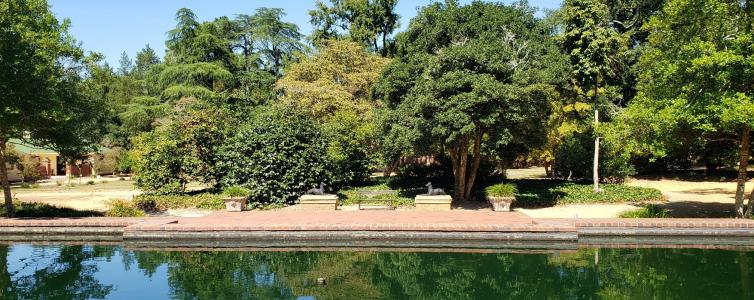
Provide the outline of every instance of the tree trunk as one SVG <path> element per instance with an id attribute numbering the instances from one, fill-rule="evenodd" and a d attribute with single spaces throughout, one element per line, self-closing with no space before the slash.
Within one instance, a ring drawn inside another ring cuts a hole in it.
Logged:
<path id="1" fill-rule="evenodd" d="M 464 196 L 465 196 L 467 177 L 468 148 L 467 138 L 463 138 L 461 142 L 458 146 L 458 154 L 459 166 L 457 172 L 457 185 L 455 191 L 457 201 L 462 201 L 466 200 Z"/>
<path id="2" fill-rule="evenodd" d="M 10 186 L 8 178 L 8 172 L 6 162 L 6 149 L 7 145 L 5 140 L 0 138 L 0 183 L 2 187 L 4 194 L 6 217 L 11 217 L 15 216 L 15 209 L 13 204 L 13 200 Z"/>
<path id="3" fill-rule="evenodd" d="M 599 136 L 595 136 L 594 152 L 593 165 L 593 184 L 594 192 L 600 192 L 599 183 L 599 154 L 600 140 Z M 595 82 L 594 93 L 594 125 L 595 135 L 597 135 L 596 131 L 599 124 L 598 96 L 598 86 Z"/>
<path id="4" fill-rule="evenodd" d="M 741 136 L 740 155 L 738 170 L 737 186 L 735 200 L 735 218 L 744 218 L 744 199 L 745 187 L 747 179 L 747 172 L 749 156 L 750 128 L 747 124 L 743 129 Z"/>
<path id="5" fill-rule="evenodd" d="M 387 42 L 387 32 L 385 31 L 383 31 L 382 40 L 383 43 L 382 48 L 382 55 L 383 57 L 387 57 L 388 53 Z"/>
<path id="6" fill-rule="evenodd" d="M 472 156 L 473 161 L 471 169 L 468 178 L 465 189 L 464 199 L 468 200 L 471 199 L 471 196 L 475 182 L 475 180 L 480 163 L 481 159 L 480 152 L 481 142 L 481 138 L 482 138 L 481 134 L 477 134 L 475 138 Z"/>
<path id="7" fill-rule="evenodd" d="M 752 191 L 749 197 L 745 212 L 743 216 L 748 218 L 752 216 L 753 213 L 754 215 L 754 189 L 752 189 Z"/>
<path id="8" fill-rule="evenodd" d="M 454 198 L 458 196 L 457 192 L 457 188 L 459 185 L 459 181 L 460 175 L 458 171 L 459 164 L 458 163 L 459 161 L 457 148 L 458 148 L 457 143 L 455 143 L 455 144 L 449 147 L 449 152 L 451 160 L 452 169 L 454 182 L 453 187 L 454 185 Z"/>

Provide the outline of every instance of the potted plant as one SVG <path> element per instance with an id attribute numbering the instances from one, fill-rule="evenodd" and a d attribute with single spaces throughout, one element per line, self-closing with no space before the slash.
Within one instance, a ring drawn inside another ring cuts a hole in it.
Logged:
<path id="1" fill-rule="evenodd" d="M 515 201 L 515 195 L 517 192 L 517 187 L 513 184 L 502 184 L 502 183 L 487 187 L 485 190 L 487 198 L 491 205 L 494 211 L 510 211 L 511 204 Z"/>
<path id="2" fill-rule="evenodd" d="M 224 202 L 225 202 L 227 211 L 234 211 L 238 212 L 242 211 L 248 199 L 250 192 L 248 189 L 238 186 L 232 186 L 223 190 L 222 194 Z"/>

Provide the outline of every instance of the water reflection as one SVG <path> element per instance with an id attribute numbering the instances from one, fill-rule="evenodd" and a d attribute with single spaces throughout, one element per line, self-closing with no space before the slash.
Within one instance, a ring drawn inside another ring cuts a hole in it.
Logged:
<path id="1" fill-rule="evenodd" d="M 76 299 L 109 298 L 150 299 L 488 299 L 751 299 L 754 285 L 754 252 L 687 249 L 581 249 L 575 252 L 551 254 L 488 254 L 377 252 L 193 252 L 125 251 L 119 247 L 105 246 L 58 246 L 0 245 L 0 295 L 2 299 Z"/>

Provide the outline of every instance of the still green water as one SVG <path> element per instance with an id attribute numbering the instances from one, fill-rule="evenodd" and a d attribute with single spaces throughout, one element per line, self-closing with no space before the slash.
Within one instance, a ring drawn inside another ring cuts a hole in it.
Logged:
<path id="1" fill-rule="evenodd" d="M 0 289 L 3 299 L 208 299 L 754 299 L 754 252 L 687 249 L 581 249 L 577 251 L 546 254 L 497 254 L 382 252 L 255 252 L 129 251 L 116 246 L 38 246 L 15 244 L 0 246 Z M 318 278 L 324 278 L 324 284 L 318 283 Z"/>

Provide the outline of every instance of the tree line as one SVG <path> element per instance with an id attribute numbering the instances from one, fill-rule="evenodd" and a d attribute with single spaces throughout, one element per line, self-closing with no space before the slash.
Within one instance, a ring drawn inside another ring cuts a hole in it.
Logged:
<path id="1" fill-rule="evenodd" d="M 455 201 L 471 200 L 490 173 L 512 165 L 543 165 L 552 178 L 593 181 L 597 193 L 601 182 L 619 181 L 638 172 L 665 171 L 703 163 L 710 172 L 724 165 L 739 169 L 736 216 L 751 214 L 751 195 L 746 206 L 744 191 L 750 154 L 754 68 L 752 1 L 693 0 L 566 0 L 563 7 L 536 18 L 537 9 L 523 2 L 508 4 L 476 1 L 464 6 L 453 0 L 422 6 L 403 32 L 395 33 L 400 23 L 395 0 L 319 1 L 309 13 L 314 30 L 308 37 L 294 24 L 283 20 L 284 10 L 262 7 L 253 12 L 201 22 L 193 11 L 181 8 L 175 15 L 176 27 L 167 32 L 166 51 L 161 57 L 148 44 L 132 59 L 124 52 L 116 69 L 108 65 L 100 53 L 85 53 L 67 30 L 69 21 L 57 22 L 44 0 L 13 0 L 0 3 L 3 111 L 0 120 L 0 167 L 8 208 L 13 207 L 4 161 L 10 138 L 53 147 L 70 160 L 79 159 L 98 144 L 117 150 L 120 170 L 134 173 L 137 185 L 152 193 L 185 193 L 188 182 L 200 182 L 215 190 L 238 185 L 250 189 L 252 202 L 283 204 L 322 181 L 333 190 L 365 181 L 373 169 L 424 176 L 449 175 Z M 433 156 L 440 165 L 420 174 L 401 165 L 402 157 Z"/>

